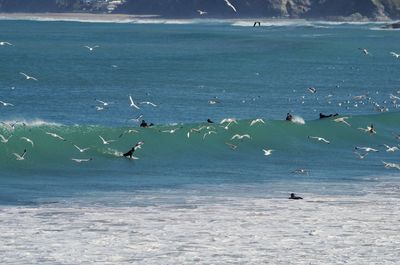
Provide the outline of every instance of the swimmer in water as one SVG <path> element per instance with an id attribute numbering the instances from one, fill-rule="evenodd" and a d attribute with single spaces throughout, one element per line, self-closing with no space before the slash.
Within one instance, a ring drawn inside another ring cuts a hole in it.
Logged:
<path id="1" fill-rule="evenodd" d="M 207 122 L 210 123 L 214 123 L 211 119 L 207 119 Z"/>
<path id="2" fill-rule="evenodd" d="M 289 199 L 297 200 L 302 199 L 304 198 L 298 196 L 297 195 L 296 197 L 294 193 L 291 193 Z"/>
<path id="3" fill-rule="evenodd" d="M 148 124 L 144 121 L 146 120 L 142 120 L 140 126 L 140 127 L 145 128 L 155 125 L 152 123 Z"/>
<path id="4" fill-rule="evenodd" d="M 287 121 L 292 121 L 293 117 L 290 113 L 287 113 L 286 120 Z"/>
<path id="5" fill-rule="evenodd" d="M 337 113 L 333 114 L 325 115 L 321 113 L 319 114 L 320 118 L 320 119 L 332 117 L 338 116 L 340 114 Z"/>

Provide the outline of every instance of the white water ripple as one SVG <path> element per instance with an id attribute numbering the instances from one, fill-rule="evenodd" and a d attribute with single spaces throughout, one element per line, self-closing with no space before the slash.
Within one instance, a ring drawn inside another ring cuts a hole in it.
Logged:
<path id="1" fill-rule="evenodd" d="M 389 195 L 381 195 L 376 193 L 365 196 L 357 196 L 315 197 L 298 201 L 284 199 L 199 196 L 179 197 L 171 199 L 185 203 L 171 203 L 146 206 L 115 207 L 99 206 L 84 207 L 77 205 L 50 205 L 38 207 L 0 207 L 0 254 L 3 264 L 194 264 L 355 264 L 397 264 L 400 259 L 400 224 L 399 220 L 400 198 Z M 170 196 L 178 196 L 167 192 L 160 194 L 145 194 L 130 199 L 153 200 L 155 195 L 160 200 L 171 200 Z"/>

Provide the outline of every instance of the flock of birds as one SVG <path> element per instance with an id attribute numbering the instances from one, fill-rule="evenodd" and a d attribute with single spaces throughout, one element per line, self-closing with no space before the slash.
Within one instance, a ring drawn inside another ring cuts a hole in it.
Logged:
<path id="1" fill-rule="evenodd" d="M 203 140 L 210 136 L 218 133 L 214 123 L 209 120 L 209 124 L 194 128 L 189 129 L 186 134 L 189 139 L 193 133 L 202 133 Z M 355 101 L 354 108 L 361 104 L 371 103 L 377 111 L 383 112 L 388 111 L 388 107 L 382 106 L 377 102 L 373 101 L 371 96 L 367 94 L 352 96 L 352 99 Z M 232 150 L 236 150 L 238 146 L 235 141 L 251 140 L 253 138 L 248 134 L 233 134 L 225 144 Z M 135 101 L 129 94 L 129 107 L 137 110 L 141 110 L 141 105 L 148 105 L 156 108 L 158 104 L 148 101 Z M 370 147 L 362 147 L 356 146 L 354 153 L 360 159 L 364 159 L 370 152 L 378 152 L 378 149 Z M 229 130 L 232 124 L 237 124 L 236 118 L 228 118 L 223 120 L 217 125 L 227 131 Z M 96 110 L 100 111 L 104 110 L 113 103 L 104 100 L 96 99 L 97 106 L 95 106 Z M 336 117 L 330 118 L 333 122 L 340 123 L 350 126 L 352 125 L 348 122 L 349 117 Z M 390 101 L 396 109 L 399 107 L 400 96 L 394 94 L 390 94 Z M 330 145 L 331 141 L 321 136 L 308 136 L 309 139 Z M 1 122 L 8 132 L 12 133 L 19 122 L 9 123 Z M 399 146 L 390 146 L 384 143 L 385 151 L 389 153 L 393 153 L 399 151 Z M 377 134 L 372 124 L 364 128 L 357 129 L 370 134 Z M 16 160 L 20 161 L 25 160 L 27 149 L 20 153 L 13 153 Z M 249 126 L 261 125 L 266 123 L 261 117 L 250 121 Z M 400 164 L 382 161 L 385 168 L 395 168 L 400 170 Z M 112 139 L 107 139 L 100 135 L 99 139 L 103 145 L 109 145 L 118 140 Z M 46 135 L 62 141 L 67 141 L 65 138 L 53 132 L 45 132 Z M 24 79 L 37 82 L 39 79 L 21 71 L 20 74 Z M 7 144 L 13 136 L 11 133 L 8 137 L 0 133 L 0 143 Z M 82 148 L 75 143 L 71 143 L 79 153 L 84 153 L 92 148 L 90 147 Z M 171 129 L 159 130 L 159 132 L 173 134 L 183 127 L 177 127 Z M 90 158 L 71 158 L 71 160 L 78 163 L 88 162 L 94 159 Z M 267 148 L 261 149 L 264 156 L 271 156 L 275 150 Z M 33 140 L 25 136 L 19 138 L 26 142 L 33 148 L 34 144 Z M 96 45 L 94 46 L 82 46 L 92 53 L 101 46 Z M 14 107 L 12 103 L 0 100 L 1 107 Z M 120 138 L 124 135 L 129 133 L 138 133 L 139 131 L 134 129 L 130 129 L 121 133 Z M 308 170 L 304 169 L 297 169 L 292 172 L 298 174 L 308 174 Z M 219 104 L 220 100 L 215 97 L 207 102 L 211 105 Z M 315 94 L 319 91 L 314 87 L 310 87 L 306 90 L 311 94 Z M 0 46 L 14 46 L 11 42 L 1 41 Z M 228 6 L 237 12 L 236 8 L 227 0 L 224 0 Z M 370 55 L 369 51 L 365 48 L 360 48 L 365 55 Z M 343 102 L 339 102 L 338 107 L 352 102 L 348 100 Z M 392 56 L 398 59 L 400 55 L 394 52 L 389 52 Z M 132 120 L 139 122 L 143 116 L 141 115 Z M 198 10 L 200 15 L 208 14 L 206 11 Z M 141 144 L 136 144 L 137 148 L 141 148 L 144 142 L 138 142 Z M 302 96 L 301 103 L 304 104 L 305 96 Z M 334 95 L 329 95 L 325 97 L 329 100 Z M 396 138 L 400 140 L 400 135 L 395 134 Z M 400 90 L 396 92 L 400 95 Z M 136 156 L 131 158 L 138 159 Z"/>

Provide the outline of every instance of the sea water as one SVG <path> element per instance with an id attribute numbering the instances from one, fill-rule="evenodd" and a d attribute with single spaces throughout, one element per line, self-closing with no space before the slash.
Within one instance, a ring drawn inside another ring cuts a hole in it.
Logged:
<path id="1" fill-rule="evenodd" d="M 250 21 L 130 21 L 126 23 L 90 23 L 55 21 L 30 21 L 0 20 L 0 41 L 9 41 L 13 46 L 0 46 L 0 99 L 15 106 L 0 106 L 0 133 L 10 141 L 0 144 L 0 262 L 6 264 L 84 264 L 97 262 L 101 264 L 261 264 L 381 263 L 394 264 L 399 260 L 400 229 L 398 222 L 400 175 L 397 168 L 385 168 L 383 162 L 399 163 L 399 152 L 386 152 L 386 146 L 399 146 L 400 116 L 398 111 L 400 92 L 400 61 L 389 53 L 399 51 L 400 36 L 396 30 L 379 30 L 379 24 L 346 24 L 302 21 L 288 22 L 263 22 L 261 27 L 253 27 Z M 134 152 L 135 160 L 125 159 L 121 155 L 141 140 L 145 144 Z M 355 147 L 371 147 L 378 150 L 359 160 Z M 306 124 L 291 123 L 284 120 L 288 112 L 303 118 Z M 136 119 L 139 115 L 154 127 L 140 128 Z M 292 192 L 304 197 L 302 201 L 286 200 Z M 340 116 L 318 120 L 320 112 Z M 373 123 L 376 135 L 361 131 Z M 19 161 L 13 153 L 21 154 L 26 149 L 25 160 Z M 232 139 L 235 134 L 248 134 L 250 138 Z M 351 126 L 333 120 L 344 116 Z M 236 122 L 219 124 L 223 118 L 234 118 Z M 35 77 L 38 81 L 25 79 L 21 72 Z M 311 138 L 315 136 L 326 138 L 330 144 Z M 271 156 L 264 156 L 263 149 L 273 149 Z M 134 100 L 139 109 L 130 106 L 129 95 Z M 104 145 L 99 136 L 115 142 Z M 262 118 L 264 123 L 249 124 L 256 118 Z M 66 141 L 52 137 L 47 133 L 56 133 Z M 78 164 L 73 159 L 93 159 Z M 75 146 L 91 149 L 81 153 Z M 84 46 L 97 46 L 92 52 Z M 33 144 L 27 142 L 20 137 L 30 138 Z M 309 92 L 310 87 L 316 88 L 316 93 Z M 16 122 L 14 129 L 7 125 Z"/>

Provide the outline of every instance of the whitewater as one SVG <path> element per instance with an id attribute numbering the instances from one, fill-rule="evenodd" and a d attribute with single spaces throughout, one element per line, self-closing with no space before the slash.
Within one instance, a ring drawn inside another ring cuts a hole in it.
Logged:
<path id="1" fill-rule="evenodd" d="M 397 30 L 378 30 L 381 23 L 342 23 L 314 21 L 262 21 L 261 27 L 253 28 L 250 20 L 208 20 L 166 21 L 153 18 L 139 18 L 126 21 L 49 21 L 33 16 L 27 20 L 10 19 L 0 20 L 0 41 L 10 41 L 13 46 L 0 46 L 0 100 L 14 106 L 0 106 L 0 135 L 9 140 L 0 143 L 0 264 L 250 264 L 397 264 L 399 259 L 400 227 L 398 223 L 400 170 L 389 165 L 400 163 L 400 151 L 388 152 L 388 147 L 400 147 L 400 76 L 400 61 L 389 53 L 398 51 L 399 36 Z M 122 156 L 139 142 L 144 143 L 134 153 L 135 161 Z M 285 121 L 287 113 L 293 114 L 298 122 Z M 26 80 L 21 72 L 34 76 L 38 81 Z M 300 196 L 303 200 L 289 200 L 290 192 Z M 320 120 L 319 113 L 339 115 Z M 142 119 L 153 126 L 142 128 L 138 125 Z M 130 95 L 140 109 L 130 106 Z M 362 130 L 372 125 L 377 133 Z M 364 147 L 374 148 L 378 152 L 365 152 Z M 91 52 L 84 46 L 100 46 Z M 266 157 L 263 150 L 272 149 L 272 154 Z M 319 141 L 315 137 L 322 137 L 330 143 Z M 100 137 L 112 141 L 105 145 Z M 264 121 L 251 125 L 256 118 Z M 74 159 L 89 160 L 78 164 Z M 17 159 L 25 151 L 24 160 Z"/>

